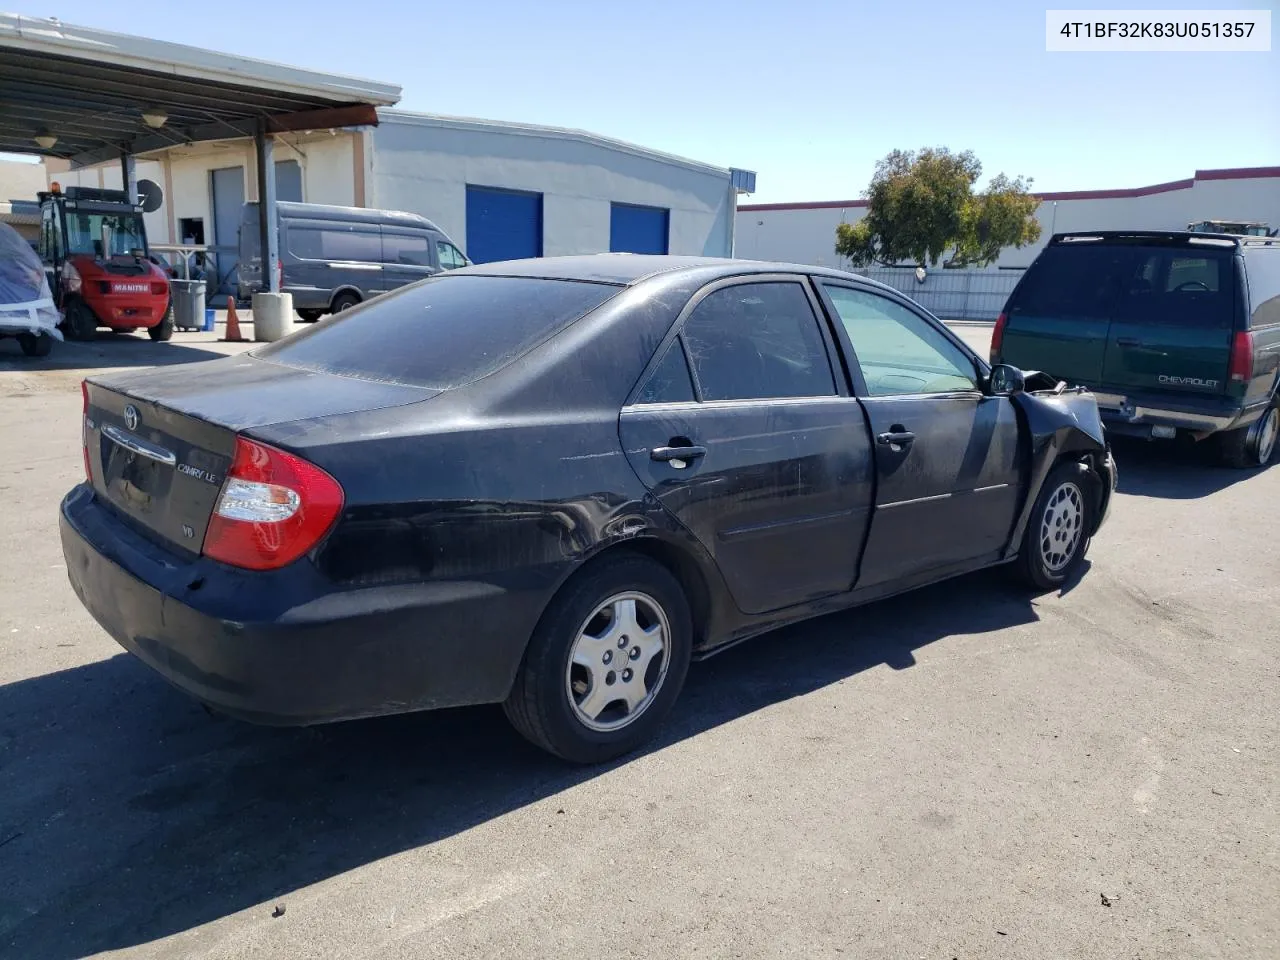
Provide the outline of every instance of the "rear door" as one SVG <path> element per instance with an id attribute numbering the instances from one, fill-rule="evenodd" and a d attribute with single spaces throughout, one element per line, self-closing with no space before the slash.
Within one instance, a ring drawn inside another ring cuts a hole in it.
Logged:
<path id="1" fill-rule="evenodd" d="M 1132 257 L 1130 248 L 1083 242 L 1064 242 L 1050 245 L 1039 255 L 1011 295 L 1005 309 L 1006 324 L 998 360 L 1029 370 L 1043 371 L 1073 384 L 1098 385 L 1103 379 L 1112 310 L 1126 278 L 1131 272 Z"/>
<path id="2" fill-rule="evenodd" d="M 633 469 L 668 511 L 678 519 L 714 558 L 738 607 L 757 614 L 852 589 L 872 497 L 873 457 L 865 420 L 857 401 L 837 386 L 831 361 L 833 346 L 819 321 L 811 290 L 802 277 L 780 275 L 715 283 L 695 297 L 678 324 L 679 336 L 659 351 L 646 380 L 620 415 L 620 436 Z"/>
<path id="3" fill-rule="evenodd" d="M 1113 309 L 1101 380 L 1104 385 L 1131 390 L 1174 391 L 1185 394 L 1219 395 L 1225 392 L 1236 308 L 1235 247 L 1206 243 L 1132 247 L 1123 287 Z"/>
<path id="4" fill-rule="evenodd" d="M 860 588 L 885 584 L 990 555 L 1006 547 L 1021 499 L 1023 466 L 1029 457 L 1013 403 L 1009 397 L 986 396 L 980 388 L 975 358 L 937 323 L 900 300 L 865 288 L 822 280 L 820 286 L 840 326 L 875 445 L 877 483 L 874 510 L 858 583 Z"/>

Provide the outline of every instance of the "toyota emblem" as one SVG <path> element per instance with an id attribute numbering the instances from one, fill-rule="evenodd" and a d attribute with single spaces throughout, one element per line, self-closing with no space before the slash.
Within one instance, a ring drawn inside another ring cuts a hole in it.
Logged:
<path id="1" fill-rule="evenodd" d="M 124 422 L 126 427 L 131 431 L 136 430 L 140 421 L 139 413 L 136 407 L 130 404 L 125 407 L 124 412 Z"/>

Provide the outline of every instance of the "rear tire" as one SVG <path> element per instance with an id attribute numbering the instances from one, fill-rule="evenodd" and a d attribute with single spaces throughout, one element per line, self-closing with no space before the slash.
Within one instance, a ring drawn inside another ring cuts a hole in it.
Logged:
<path id="1" fill-rule="evenodd" d="M 601 763 L 629 752 L 653 736 L 685 684 L 692 648 L 692 621 L 689 605 L 680 584 L 664 567 L 647 558 L 630 555 L 604 560 L 569 582 L 552 601 L 535 630 L 503 710 L 514 727 L 532 743 L 563 759 L 580 764 Z"/>
<path id="2" fill-rule="evenodd" d="M 323 311 L 315 309 L 298 309 L 297 312 L 301 320 L 308 323 L 313 323 L 318 321 L 322 315 Z"/>
<path id="3" fill-rule="evenodd" d="M 1280 432 L 1280 407 L 1274 402 L 1264 414 L 1248 426 L 1220 433 L 1219 446 L 1220 459 L 1224 465 L 1239 469 L 1259 468 L 1268 464 L 1274 452 Z"/>
<path id="4" fill-rule="evenodd" d="M 85 302 L 79 299 L 73 299 L 67 305 L 62 326 L 67 338 L 76 341 L 88 341 L 95 338 L 98 324 L 97 318 Z"/>
<path id="5" fill-rule="evenodd" d="M 34 357 L 45 357 L 50 354 L 54 339 L 49 333 L 34 334 L 28 333 L 20 333 L 16 337 L 25 356 Z"/>
<path id="6" fill-rule="evenodd" d="M 1065 582 L 1084 560 L 1096 520 L 1098 478 L 1083 463 L 1061 463 L 1050 472 L 1033 506 L 1016 563 L 1016 570 L 1022 580 L 1036 590 L 1045 591 L 1055 589 Z"/>
<path id="7" fill-rule="evenodd" d="M 159 323 L 147 329 L 149 338 L 155 341 L 170 341 L 174 332 L 174 321 L 171 314 L 165 316 Z"/>
<path id="8" fill-rule="evenodd" d="M 331 307 L 331 312 L 337 314 L 358 305 L 361 301 L 360 297 L 354 293 L 346 292 L 338 295 L 333 299 Z"/>

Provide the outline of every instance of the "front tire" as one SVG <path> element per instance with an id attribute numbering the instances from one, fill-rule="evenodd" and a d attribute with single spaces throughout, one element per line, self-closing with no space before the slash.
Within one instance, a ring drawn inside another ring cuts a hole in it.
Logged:
<path id="1" fill-rule="evenodd" d="M 514 727 L 532 743 L 563 759 L 580 764 L 601 763 L 629 752 L 653 736 L 678 696 L 686 677 L 692 649 L 692 621 L 689 605 L 680 584 L 664 567 L 644 557 L 628 556 L 602 561 L 566 585 L 551 603 L 534 632 L 504 710 Z"/>
<path id="2" fill-rule="evenodd" d="M 67 304 L 63 326 L 64 332 L 67 338 L 76 341 L 88 341 L 95 339 L 98 322 L 97 318 L 89 307 L 83 300 L 73 299 Z"/>
<path id="3" fill-rule="evenodd" d="M 1035 590 L 1049 591 L 1063 584 L 1084 560 L 1096 521 L 1096 499 L 1097 479 L 1086 465 L 1077 462 L 1060 464 L 1050 472 L 1032 508 L 1017 561 L 1017 569 L 1021 578 Z"/>
<path id="4" fill-rule="evenodd" d="M 1220 453 L 1222 462 L 1228 466 L 1240 469 L 1256 468 L 1266 466 L 1274 453 L 1280 431 L 1280 407 L 1273 403 L 1264 414 L 1248 426 L 1225 432 L 1220 435 Z"/>
<path id="5" fill-rule="evenodd" d="M 322 311 L 315 309 L 298 309 L 297 312 L 301 320 L 308 323 L 313 323 L 318 321 L 322 315 Z"/>

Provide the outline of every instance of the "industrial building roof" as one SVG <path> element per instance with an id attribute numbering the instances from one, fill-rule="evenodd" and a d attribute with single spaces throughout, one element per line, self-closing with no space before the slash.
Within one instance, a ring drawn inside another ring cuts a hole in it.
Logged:
<path id="1" fill-rule="evenodd" d="M 55 20 L 0 13 L 0 89 L 4 89 L 4 103 L 0 107 L 0 150 L 66 158 L 82 165 L 113 158 L 124 149 L 135 154 L 192 141 L 251 136 L 259 123 L 274 131 L 335 127 L 377 122 L 375 108 L 397 103 L 402 90 L 396 85 L 328 74 L 171 43 L 65 24 Z M 38 144 L 35 137 L 56 139 L 51 147 Z"/>

